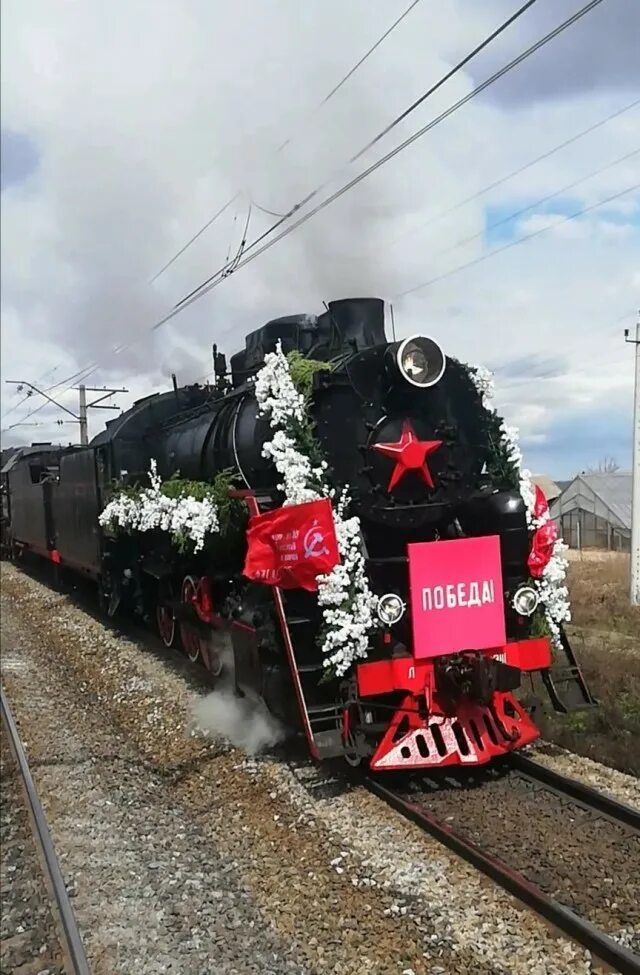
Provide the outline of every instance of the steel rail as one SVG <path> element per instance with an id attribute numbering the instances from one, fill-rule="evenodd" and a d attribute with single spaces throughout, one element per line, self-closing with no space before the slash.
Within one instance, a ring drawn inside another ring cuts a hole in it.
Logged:
<path id="1" fill-rule="evenodd" d="M 0 704 L 2 721 L 6 729 L 10 746 L 16 761 L 26 795 L 35 838 L 47 876 L 47 881 L 54 898 L 61 923 L 64 947 L 72 967 L 73 975 L 90 975 L 90 970 L 74 913 L 72 908 L 47 824 L 45 814 L 33 780 L 21 739 L 3 687 L 0 686 Z"/>
<path id="2" fill-rule="evenodd" d="M 366 788 L 408 819 L 416 824 L 453 852 L 479 870 L 574 941 L 590 951 L 592 955 L 624 975 L 640 975 L 640 957 L 619 943 L 595 926 L 546 894 L 523 875 L 498 858 L 487 852 L 448 825 L 439 820 L 423 807 L 405 798 L 377 780 L 367 777 L 363 780 Z"/>
<path id="3" fill-rule="evenodd" d="M 509 765 L 526 777 L 540 783 L 562 797 L 573 801 L 617 823 L 622 824 L 640 833 L 640 809 L 621 802 L 580 781 L 564 775 L 524 755 L 514 754 L 509 757 Z"/>

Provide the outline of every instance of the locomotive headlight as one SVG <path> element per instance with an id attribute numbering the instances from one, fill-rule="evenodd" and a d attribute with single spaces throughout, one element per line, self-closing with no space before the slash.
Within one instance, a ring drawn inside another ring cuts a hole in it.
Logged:
<path id="1" fill-rule="evenodd" d="M 431 386 L 438 382 L 444 373 L 446 364 L 446 357 L 437 342 L 427 336 L 412 336 L 401 342 L 397 350 L 396 357 L 397 366 L 403 378 L 412 385 L 423 388 Z"/>
<path id="2" fill-rule="evenodd" d="M 377 606 L 377 614 L 382 623 L 387 626 L 392 626 L 399 622 L 403 615 L 405 610 L 405 605 L 401 598 L 395 593 L 387 593 L 379 598 Z"/>
<path id="3" fill-rule="evenodd" d="M 513 599 L 513 606 L 517 613 L 522 616 L 531 616 L 537 608 L 539 601 L 539 596 L 536 590 L 532 586 L 524 585 L 519 588 L 515 593 Z"/>

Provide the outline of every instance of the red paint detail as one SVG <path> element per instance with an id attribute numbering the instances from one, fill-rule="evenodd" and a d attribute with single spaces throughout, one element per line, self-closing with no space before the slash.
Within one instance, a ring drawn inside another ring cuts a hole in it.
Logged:
<path id="1" fill-rule="evenodd" d="M 391 643 L 392 639 L 392 635 L 389 631 L 385 631 L 383 635 L 383 641 L 385 645 L 389 645 Z"/>
<path id="2" fill-rule="evenodd" d="M 281 589 L 300 588 L 310 591 L 317 591 L 317 576 L 331 571 L 340 560 L 331 501 L 327 498 L 296 505 L 286 506 L 251 517 L 247 533 L 248 548 L 243 573 L 248 579 L 270 585 L 278 585 Z"/>
<path id="3" fill-rule="evenodd" d="M 433 708 L 427 720 L 420 717 L 417 699 L 409 694 L 397 710 L 370 763 L 371 770 L 386 770 L 483 764 L 514 749 L 523 747 L 539 737 L 540 732 L 512 693 L 495 692 L 490 707 L 462 698 L 458 701 L 455 716 L 449 716 Z"/>
<path id="4" fill-rule="evenodd" d="M 433 659 L 415 659 L 411 657 L 402 657 L 359 664 L 355 667 L 358 691 L 360 697 L 370 697 L 402 690 L 418 695 L 431 688 L 433 681 Z M 524 671 L 540 670 L 550 666 L 552 657 L 548 638 L 537 638 L 528 640 L 514 641 L 486 650 L 487 655 L 504 657 L 504 663 Z"/>
<path id="5" fill-rule="evenodd" d="M 432 489 L 435 487 L 431 473 L 426 463 L 426 458 L 441 446 L 444 441 L 420 441 L 417 437 L 411 423 L 408 419 L 403 422 L 401 437 L 399 441 L 392 443 L 378 443 L 373 445 L 372 449 L 396 461 L 388 486 L 386 491 L 391 492 L 410 470 L 414 470 L 426 485 Z"/>
<path id="6" fill-rule="evenodd" d="M 51 549 L 50 552 L 50 560 L 56 564 L 61 564 L 61 558 L 60 554 L 57 549 Z"/>
<path id="7" fill-rule="evenodd" d="M 180 635 L 183 648 L 186 654 L 192 662 L 196 662 L 201 653 L 201 645 L 200 636 L 196 629 L 187 622 L 180 622 Z M 181 602 L 191 605 L 195 607 L 196 603 L 198 587 L 198 580 L 192 576 L 185 576 L 182 584 L 181 595 Z"/>
<path id="8" fill-rule="evenodd" d="M 427 658 L 472 649 L 486 649 L 503 645 L 506 641 L 503 584 L 499 535 L 444 541 L 416 543 L 407 545 L 408 556 L 414 651 L 416 658 Z"/>
<path id="9" fill-rule="evenodd" d="M 254 627 L 239 621 L 233 621 L 230 626 L 235 629 L 241 629 L 253 633 L 257 632 L 255 627 Z"/>
<path id="10" fill-rule="evenodd" d="M 319 760 L 320 756 L 313 734 L 301 684 L 299 672 L 292 643 L 283 603 L 281 590 L 274 586 L 273 591 L 274 600 L 282 634 L 299 710 L 310 753 L 314 759 Z M 259 515 L 260 511 L 257 500 L 253 492 L 242 492 L 241 496 L 246 503 L 252 517 Z"/>
<path id="11" fill-rule="evenodd" d="M 207 577 L 203 576 L 198 579 L 194 591 L 193 587 L 188 599 L 183 600 L 186 602 L 190 602 L 198 617 L 204 623 L 212 623 L 214 616 L 209 581 Z"/>
<path id="12" fill-rule="evenodd" d="M 411 657 L 402 657 L 360 664 L 356 666 L 357 683 L 359 695 L 363 697 L 373 696 L 399 690 L 404 690 L 419 694 L 423 691 L 427 680 L 428 671 L 433 669 L 433 663 L 429 660 L 416 660 Z"/>
<path id="13" fill-rule="evenodd" d="M 551 666 L 552 658 L 550 643 L 546 637 L 510 642 L 499 648 L 490 651 L 491 655 L 504 655 L 504 662 L 510 666 L 517 668 L 522 671 L 531 671 L 544 669 Z"/>
<path id="14" fill-rule="evenodd" d="M 165 605 L 158 601 L 156 608 L 156 616 L 159 634 L 165 646 L 170 647 L 173 641 L 175 630 L 173 616 L 170 609 Z"/>
<path id="15" fill-rule="evenodd" d="M 342 725 L 341 732 L 343 740 L 345 743 L 348 739 L 350 728 L 350 711 L 348 707 L 343 709 L 342 716 Z"/>

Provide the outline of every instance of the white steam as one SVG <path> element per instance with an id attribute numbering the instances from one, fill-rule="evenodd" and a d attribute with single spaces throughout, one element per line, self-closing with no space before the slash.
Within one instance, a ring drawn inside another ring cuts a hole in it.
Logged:
<path id="1" fill-rule="evenodd" d="M 193 710 L 193 719 L 197 729 L 214 738 L 222 738 L 228 740 L 232 745 L 250 755 L 254 755 L 284 740 L 285 736 L 284 728 L 280 724 L 268 711 L 261 699 L 250 696 L 239 697 L 228 687 L 223 687 L 196 701 Z"/>
<path id="2" fill-rule="evenodd" d="M 215 647 L 222 662 L 223 668 L 215 690 L 195 702 L 192 709 L 192 723 L 196 732 L 203 733 L 215 739 L 224 739 L 251 756 L 282 742 L 286 736 L 285 729 L 268 710 L 263 700 L 248 688 L 242 688 L 245 696 L 241 697 L 236 693 L 232 676 L 234 672 L 233 652 L 229 642 Z"/>

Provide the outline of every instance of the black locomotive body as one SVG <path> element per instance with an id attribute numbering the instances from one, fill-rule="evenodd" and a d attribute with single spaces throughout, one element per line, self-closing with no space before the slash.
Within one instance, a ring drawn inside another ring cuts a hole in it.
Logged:
<path id="1" fill-rule="evenodd" d="M 229 373 L 218 355 L 218 379 L 213 387 L 184 387 L 140 400 L 83 448 L 34 448 L 12 456 L 2 471 L 4 545 L 13 551 L 28 549 L 94 579 L 111 614 L 123 600 L 156 623 L 166 645 L 181 645 L 193 661 L 200 658 L 214 674 L 231 665 L 238 693 L 253 692 L 283 721 L 303 730 L 315 757 L 343 756 L 354 763 L 366 759 L 377 769 L 483 762 L 537 737 L 537 729 L 514 695 L 524 672 L 541 670 L 557 707 L 564 708 L 551 677 L 548 640 L 530 635 L 530 619 L 515 612 L 511 596 L 528 578 L 529 537 L 524 502 L 519 491 L 486 473 L 492 444 L 483 417 L 482 400 L 467 370 L 427 339 L 387 342 L 382 301 L 366 298 L 332 302 L 321 316 L 291 316 L 275 320 L 247 336 L 245 349 L 231 357 Z M 336 491 L 348 486 L 352 513 L 359 515 L 369 583 L 376 596 L 398 598 L 404 612 L 372 633 L 368 658 L 341 678 L 327 678 L 316 636 L 322 623 L 315 594 L 299 590 L 284 591 L 249 581 L 243 574 L 247 536 L 241 518 L 234 538 L 195 555 L 179 555 L 158 532 L 114 536 L 101 530 L 97 519 L 118 485 L 144 482 L 153 459 L 163 480 L 175 475 L 209 483 L 222 471 L 234 471 L 247 517 L 282 505 L 277 475 L 262 449 L 271 436 L 268 418 L 259 415 L 252 380 L 279 343 L 282 349 L 331 366 L 314 373 L 310 409 Z M 473 646 L 433 659 L 416 658 L 409 601 L 407 545 L 499 536 L 506 643 L 487 652 Z M 588 692 L 566 644 L 572 703 L 588 701 Z"/>

